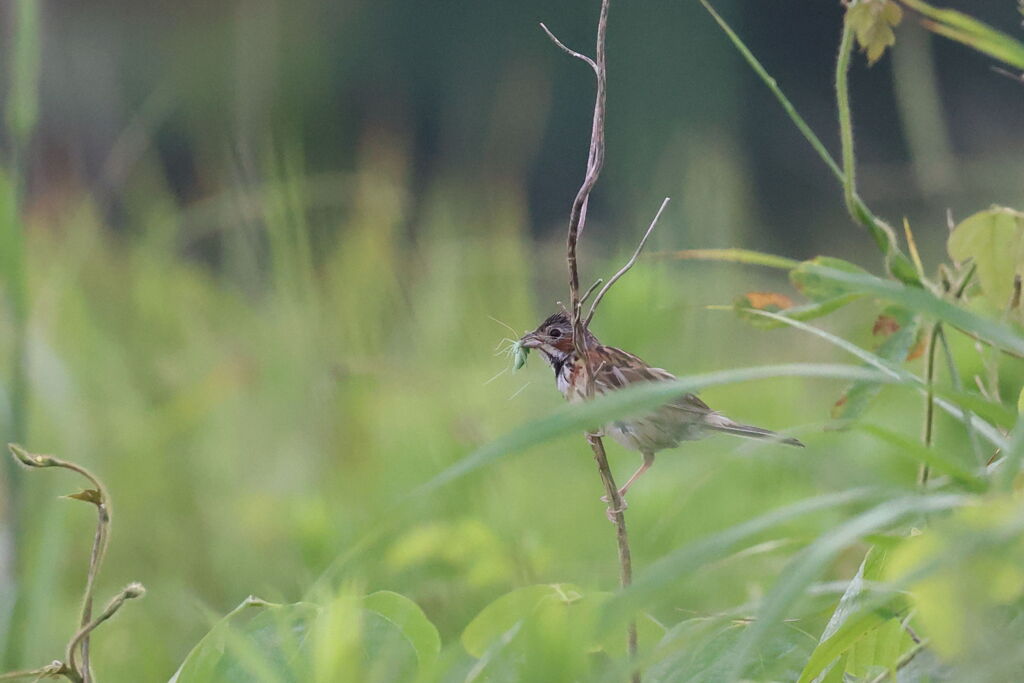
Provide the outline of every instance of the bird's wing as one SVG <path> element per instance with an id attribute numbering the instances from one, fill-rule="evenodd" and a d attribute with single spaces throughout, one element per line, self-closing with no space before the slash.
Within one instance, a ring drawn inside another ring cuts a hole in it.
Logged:
<path id="1" fill-rule="evenodd" d="M 614 347 L 602 346 L 590 351 L 591 366 L 595 374 L 595 387 L 599 394 L 609 390 L 619 389 L 638 383 L 665 381 L 673 381 L 677 379 L 673 374 L 663 369 L 650 366 L 639 357 Z M 666 404 L 667 408 L 702 414 L 712 411 L 696 394 L 686 393 Z"/>

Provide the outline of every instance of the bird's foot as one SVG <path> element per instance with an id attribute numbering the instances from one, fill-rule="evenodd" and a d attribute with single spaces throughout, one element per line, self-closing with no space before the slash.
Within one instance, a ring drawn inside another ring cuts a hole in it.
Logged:
<path id="1" fill-rule="evenodd" d="M 606 510 L 606 515 L 610 522 L 615 523 L 616 521 L 616 516 L 628 509 L 628 505 L 624 498 L 620 498 L 621 506 L 616 508 L 610 505 Z M 607 495 L 600 498 L 602 502 L 610 504 L 611 502 Z"/>

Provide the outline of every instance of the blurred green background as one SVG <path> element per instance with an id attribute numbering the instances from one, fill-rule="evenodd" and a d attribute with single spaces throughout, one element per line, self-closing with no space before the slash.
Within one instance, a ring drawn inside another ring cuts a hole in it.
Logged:
<path id="1" fill-rule="evenodd" d="M 589 451 L 577 436 L 537 447 L 415 502 L 409 492 L 473 449 L 562 404 L 539 357 L 514 376 L 494 350 L 508 330 L 532 328 L 565 297 L 564 225 L 585 164 L 593 88 L 588 69 L 556 50 L 536 27 L 542 20 L 569 46 L 590 52 L 597 2 L 262 1 L 258 2 L 24 2 L 3 4 L 4 235 L 24 235 L 24 262 L 15 262 L 16 241 L 5 241 L 0 358 L 15 359 L 22 323 L 27 345 L 23 388 L 14 363 L 0 362 L 0 431 L 4 439 L 79 462 L 103 477 L 115 500 L 114 539 L 99 594 L 139 579 L 150 590 L 145 601 L 128 607 L 93 641 L 95 667 L 111 681 L 165 680 L 211 622 L 250 594 L 290 602 L 339 581 L 398 591 L 419 602 L 449 645 L 483 605 L 520 584 L 566 581 L 609 591 L 615 584 L 614 544 Z M 608 157 L 582 245 L 582 278 L 607 277 L 627 256 L 664 195 L 672 197 L 649 251 L 746 246 L 801 259 L 829 252 L 879 271 L 872 246 L 843 210 L 840 189 L 697 2 L 613 3 L 609 43 Z M 862 195 L 882 216 L 910 219 L 927 264 L 944 258 L 947 207 L 958 217 L 993 204 L 1024 205 L 1021 90 L 976 54 L 934 38 L 908 20 L 891 55 L 869 70 L 859 57 L 852 76 Z M 707 402 L 740 420 L 794 432 L 810 446 L 802 451 L 717 439 L 668 452 L 630 495 L 635 566 L 642 567 L 681 544 L 796 499 L 866 483 L 913 487 L 916 467 L 861 435 L 822 431 L 840 383 L 792 379 L 709 389 Z M 758 331 L 730 314 L 704 309 L 752 290 L 789 290 L 783 275 L 749 268 L 645 258 L 609 294 L 593 327 L 602 339 L 679 374 L 776 362 L 838 359 L 838 352 L 792 330 Z M 94 520 L 80 505 L 56 499 L 78 486 L 68 474 L 6 469 L 0 482 L 4 527 L 0 557 L 0 661 L 6 667 L 38 665 L 59 653 L 76 616 Z M 716 2 L 832 150 L 837 140 L 831 80 L 842 9 L 837 1 Z M 783 542 L 679 585 L 659 616 L 668 623 L 759 598 L 791 554 Z M 871 416 L 915 438 L 919 430 L 921 398 L 892 388 Z M 1014 3 L 1002 0 L 948 2 L 1012 33 L 1020 20 Z M 869 347 L 874 306 L 865 301 L 827 323 Z M 793 524 L 787 537 L 797 545 L 837 521 L 825 514 Z M 19 133 L 15 92 L 28 93 L 34 126 Z M 19 32 L 18 5 L 38 7 L 38 33 Z M 612 445 L 612 467 L 621 479 L 638 461 Z M 842 557 L 834 576 L 852 576 L 863 554 Z M 414 506 L 398 525 L 378 524 L 402 505 Z M 959 438 L 940 420 L 940 438 Z"/>

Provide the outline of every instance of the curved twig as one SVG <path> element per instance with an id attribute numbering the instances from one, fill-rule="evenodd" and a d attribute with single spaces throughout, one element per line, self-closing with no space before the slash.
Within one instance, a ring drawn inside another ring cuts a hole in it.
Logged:
<path id="1" fill-rule="evenodd" d="M 595 298 L 585 321 L 584 325 L 588 327 L 592 320 L 596 311 L 598 305 L 607 292 L 615 282 L 623 276 L 637 261 L 639 256 L 665 208 L 671 199 L 666 197 L 663 201 L 660 207 L 631 257 L 623 267 L 611 277 L 598 293 Z"/>
<path id="2" fill-rule="evenodd" d="M 542 21 L 539 25 L 555 45 L 568 54 L 573 57 L 581 60 L 588 64 L 598 74 L 598 67 L 594 60 L 583 54 L 575 51 L 569 48 L 554 35 Z"/>

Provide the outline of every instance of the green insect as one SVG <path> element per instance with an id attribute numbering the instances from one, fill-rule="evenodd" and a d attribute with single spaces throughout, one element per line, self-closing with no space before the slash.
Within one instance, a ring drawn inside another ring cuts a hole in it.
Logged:
<path id="1" fill-rule="evenodd" d="M 529 349 L 523 346 L 521 341 L 517 340 L 512 343 L 509 352 L 513 360 L 513 371 L 517 371 L 525 366 L 529 352 Z"/>
<path id="2" fill-rule="evenodd" d="M 524 347 L 519 339 L 513 339 L 505 337 L 498 345 L 496 349 L 498 355 L 504 353 L 512 359 L 512 368 L 513 372 L 517 371 L 525 366 L 529 349 Z M 514 328 L 507 324 L 493 317 L 487 316 L 493 321 L 503 326 L 514 334 L 518 334 Z"/>
<path id="3" fill-rule="evenodd" d="M 529 349 L 523 346 L 521 341 L 506 338 L 499 344 L 498 353 L 506 355 L 511 359 L 513 372 L 517 371 L 525 366 Z"/>

